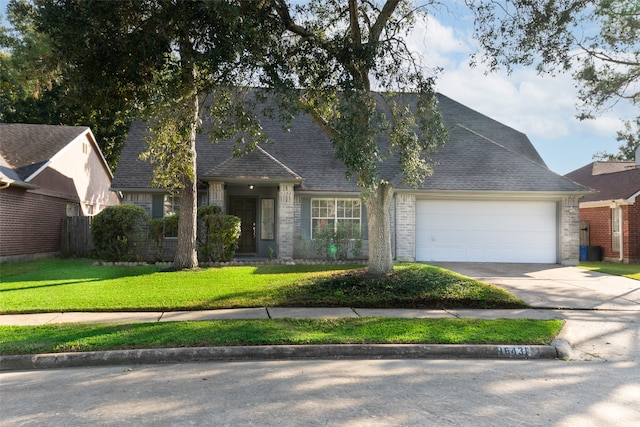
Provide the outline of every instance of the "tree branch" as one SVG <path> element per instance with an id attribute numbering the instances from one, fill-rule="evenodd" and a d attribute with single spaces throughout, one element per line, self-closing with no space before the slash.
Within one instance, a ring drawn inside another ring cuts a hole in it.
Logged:
<path id="1" fill-rule="evenodd" d="M 387 22 L 392 14 L 395 10 L 400 0 L 387 0 L 374 24 L 371 28 L 371 31 L 369 37 L 369 43 L 374 43 L 378 42 L 381 34 Z"/>

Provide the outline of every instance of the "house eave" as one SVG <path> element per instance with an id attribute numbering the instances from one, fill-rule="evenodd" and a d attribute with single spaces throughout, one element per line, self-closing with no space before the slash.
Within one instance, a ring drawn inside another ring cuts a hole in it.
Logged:
<path id="1" fill-rule="evenodd" d="M 579 202 L 579 208 L 594 208 L 603 207 L 614 208 L 622 206 L 630 205 L 634 205 L 634 200 L 626 199 L 616 199 L 612 200 L 603 200 L 599 201 Z"/>
<path id="2" fill-rule="evenodd" d="M 12 186 L 15 187 L 23 188 L 28 190 L 35 189 L 39 188 L 39 186 L 22 181 L 18 181 L 9 179 L 1 179 L 0 182 L 0 189 L 5 189 Z"/>
<path id="3" fill-rule="evenodd" d="M 225 177 L 205 176 L 198 178 L 202 181 L 214 181 L 223 182 L 231 184 L 251 184 L 255 185 L 268 184 L 276 185 L 280 183 L 284 183 L 301 184 L 304 180 L 300 178 L 282 178 L 260 177 Z"/>
<path id="4" fill-rule="evenodd" d="M 560 200 L 564 197 L 571 196 L 578 197 L 593 193 L 588 191 L 495 191 L 479 190 L 475 191 L 453 190 L 428 190 L 406 189 L 398 189 L 395 193 L 413 194 L 419 199 L 462 199 L 460 198 L 475 200 L 497 200 L 501 199 L 510 200 Z"/>
<path id="5" fill-rule="evenodd" d="M 164 189 L 159 188 L 139 187 L 110 187 L 109 190 L 115 192 L 138 193 L 150 193 L 165 194 L 168 192 Z"/>

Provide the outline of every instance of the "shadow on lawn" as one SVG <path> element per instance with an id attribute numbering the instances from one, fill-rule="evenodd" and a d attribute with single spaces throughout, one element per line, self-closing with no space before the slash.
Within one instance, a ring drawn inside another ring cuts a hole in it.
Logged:
<path id="1" fill-rule="evenodd" d="M 41 288 L 55 287 L 59 286 L 72 285 L 82 283 L 86 283 L 100 281 L 103 279 L 87 279 L 85 280 L 81 280 L 71 281 L 59 283 L 54 283 L 38 285 L 26 286 L 22 287 L 4 288 L 0 289 L 0 293 L 5 292 L 25 290 L 31 290 Z"/>
<path id="2" fill-rule="evenodd" d="M 0 276 L 0 285 L 17 282 L 33 282 L 35 286 L 28 286 L 28 288 L 43 287 L 47 285 L 55 286 L 60 284 L 49 283 L 58 280 L 68 281 L 63 284 L 82 282 L 98 281 L 156 273 L 161 268 L 154 265 L 136 266 L 105 266 L 93 265 L 93 260 L 85 259 L 44 259 L 21 263 L 18 267 L 3 265 Z M 50 282 L 45 285 L 39 285 L 35 282 Z"/>

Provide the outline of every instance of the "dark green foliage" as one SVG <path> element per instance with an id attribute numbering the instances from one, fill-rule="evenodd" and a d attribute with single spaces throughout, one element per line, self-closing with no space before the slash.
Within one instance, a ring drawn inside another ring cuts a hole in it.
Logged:
<path id="1" fill-rule="evenodd" d="M 148 223 L 148 235 L 154 244 L 156 251 L 154 256 L 156 260 L 164 261 L 164 238 L 170 236 L 174 237 L 177 236 L 178 230 L 178 223 L 179 217 L 177 213 L 166 217 L 151 219 Z"/>
<path id="2" fill-rule="evenodd" d="M 232 260 L 238 245 L 241 229 L 241 219 L 232 215 L 225 215 L 221 213 L 221 209 L 217 206 L 205 206 L 198 208 L 198 223 L 199 227 L 198 240 L 198 252 L 201 260 L 217 262 L 227 262 Z"/>
<path id="3" fill-rule="evenodd" d="M 361 230 L 359 225 L 354 224 L 351 228 L 338 222 L 334 230 L 333 226 L 327 226 L 315 231 L 313 240 L 317 255 L 326 257 L 329 259 L 346 259 L 351 255 L 355 258 L 359 258 L 362 254 L 362 247 L 363 243 Z M 335 245 L 337 249 L 337 254 L 331 254 L 329 250 L 331 245 Z"/>
<path id="4" fill-rule="evenodd" d="M 129 261 L 134 259 L 139 256 L 137 249 L 141 246 L 144 239 L 144 233 L 143 228 L 147 220 L 147 216 L 143 207 L 132 205 L 121 205 L 115 206 L 107 207 L 93 218 L 91 228 L 92 237 L 98 257 L 110 261 Z"/>
<path id="5" fill-rule="evenodd" d="M 369 274 L 363 270 L 355 270 L 312 279 L 285 288 L 282 305 L 295 306 L 338 306 L 392 308 L 522 308 L 527 306 L 524 302 L 500 288 L 433 266 L 418 264 L 400 264 L 391 272 L 383 276 Z"/>

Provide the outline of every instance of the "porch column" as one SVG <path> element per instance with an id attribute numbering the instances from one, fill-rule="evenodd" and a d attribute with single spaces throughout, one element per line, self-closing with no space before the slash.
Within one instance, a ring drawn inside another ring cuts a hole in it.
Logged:
<path id="1" fill-rule="evenodd" d="M 219 206 L 222 210 L 223 213 L 225 213 L 225 198 L 224 181 L 209 181 L 209 206 Z"/>
<path id="2" fill-rule="evenodd" d="M 277 239 L 277 257 L 280 259 L 293 259 L 294 223 L 294 185 L 287 183 L 279 183 L 278 202 L 278 216 Z"/>
<path id="3" fill-rule="evenodd" d="M 560 230 L 559 234 L 560 238 L 559 247 L 559 262 L 563 265 L 577 265 L 579 262 L 579 248 L 580 242 L 579 233 L 579 202 L 580 196 L 564 196 L 560 203 Z"/>
<path id="4" fill-rule="evenodd" d="M 415 261 L 416 213 L 416 199 L 414 194 L 396 193 L 395 198 L 395 225 L 396 259 L 402 261 Z"/>

